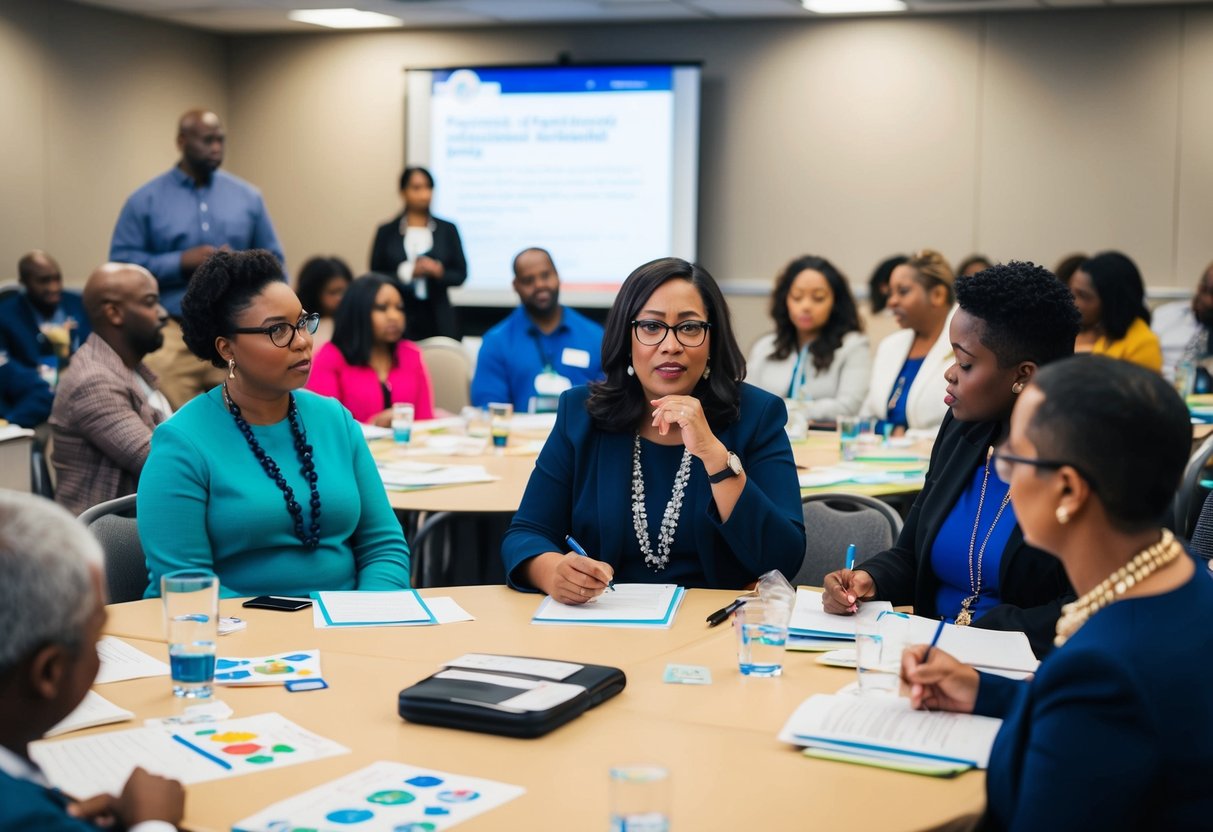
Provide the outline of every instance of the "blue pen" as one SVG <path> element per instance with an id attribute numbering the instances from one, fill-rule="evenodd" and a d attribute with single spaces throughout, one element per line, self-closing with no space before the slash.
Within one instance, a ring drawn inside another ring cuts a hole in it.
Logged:
<path id="1" fill-rule="evenodd" d="M 931 641 L 924 655 L 921 663 L 925 664 L 928 661 L 931 650 L 935 647 L 943 631 L 945 624 L 945 620 L 941 618 Z"/>
<path id="2" fill-rule="evenodd" d="M 172 739 L 222 767 L 231 771 L 233 767 L 230 763 L 208 752 L 177 734 L 172 734 Z"/>
<path id="3" fill-rule="evenodd" d="M 566 535 L 566 543 L 572 551 L 583 557 L 589 557 L 588 553 L 581 546 L 571 535 Z M 613 592 L 616 591 L 614 586 L 613 581 L 608 581 L 608 589 Z"/>
<path id="4" fill-rule="evenodd" d="M 845 558 L 845 567 L 848 571 L 853 570 L 855 561 L 856 547 L 853 543 L 848 545 Z"/>

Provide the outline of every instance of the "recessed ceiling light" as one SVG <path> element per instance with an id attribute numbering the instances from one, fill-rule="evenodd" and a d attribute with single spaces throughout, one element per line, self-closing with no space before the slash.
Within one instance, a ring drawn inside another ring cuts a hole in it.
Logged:
<path id="1" fill-rule="evenodd" d="M 820 14 L 852 14 L 898 12 L 906 11 L 907 6 L 904 0 L 802 0 L 802 5 L 806 10 Z"/>
<path id="2" fill-rule="evenodd" d="M 357 29 L 398 27 L 403 26 L 403 20 L 394 16 L 351 8 L 332 8 L 326 9 L 293 10 L 288 12 L 288 18 L 294 21 L 332 28 L 340 28 Z"/>

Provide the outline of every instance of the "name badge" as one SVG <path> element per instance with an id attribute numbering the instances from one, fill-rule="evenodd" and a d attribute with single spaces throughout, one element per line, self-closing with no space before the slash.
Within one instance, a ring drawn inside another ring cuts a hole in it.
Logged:
<path id="1" fill-rule="evenodd" d="M 553 372 L 542 372 L 535 377 L 534 384 L 535 391 L 542 396 L 558 396 L 563 392 L 571 388 L 572 384 L 569 379 Z"/>
<path id="2" fill-rule="evenodd" d="M 590 366 L 590 353 L 585 350 L 573 348 L 564 348 L 561 357 L 561 363 L 567 366 L 585 369 Z"/>

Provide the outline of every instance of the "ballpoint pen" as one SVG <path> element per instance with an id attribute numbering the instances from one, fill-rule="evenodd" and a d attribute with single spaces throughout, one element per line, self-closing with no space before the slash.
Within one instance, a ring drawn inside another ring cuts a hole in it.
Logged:
<path id="1" fill-rule="evenodd" d="M 936 645 L 941 635 L 945 625 L 945 620 L 941 618 L 938 624 L 933 637 L 925 652 L 921 663 L 924 664 L 928 661 L 931 651 Z"/>
<path id="2" fill-rule="evenodd" d="M 566 535 L 566 543 L 572 551 L 583 557 L 589 557 L 588 553 L 581 546 L 571 535 Z M 607 588 L 612 592 L 616 591 L 613 581 L 607 581 Z"/>
<path id="3" fill-rule="evenodd" d="M 710 614 L 706 619 L 706 621 L 709 627 L 715 627 L 727 620 L 730 615 L 746 603 L 747 598 L 739 598 L 724 607 Z"/>
<path id="4" fill-rule="evenodd" d="M 845 558 L 845 569 L 849 571 L 854 569 L 856 551 L 856 547 L 853 543 L 848 545 Z"/>

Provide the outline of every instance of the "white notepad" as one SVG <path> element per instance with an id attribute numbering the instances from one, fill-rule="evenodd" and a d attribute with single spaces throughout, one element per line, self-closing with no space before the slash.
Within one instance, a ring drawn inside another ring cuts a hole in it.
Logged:
<path id="1" fill-rule="evenodd" d="M 533 624 L 566 624 L 591 626 L 669 628 L 685 593 L 683 588 L 673 584 L 615 584 L 615 592 L 608 590 L 592 601 L 581 605 L 567 605 L 557 602 L 549 596 L 545 597 L 532 619 Z"/>
<path id="2" fill-rule="evenodd" d="M 822 592 L 798 587 L 795 607 L 789 622 L 789 634 L 813 638 L 831 638 L 854 642 L 857 623 L 874 624 L 881 612 L 892 611 L 892 604 L 882 601 L 861 602 L 857 613 L 853 615 L 836 615 L 825 612 L 823 607 Z"/>
<path id="3" fill-rule="evenodd" d="M 310 595 L 316 602 L 325 621 L 329 626 L 408 625 L 425 625 L 438 623 L 436 619 L 416 590 L 398 590 L 394 591 L 326 591 L 314 592 Z"/>
<path id="4" fill-rule="evenodd" d="M 976 715 L 912 710 L 906 698 L 818 694 L 804 701 L 789 718 L 779 735 L 779 739 L 794 745 L 869 755 L 986 767 L 994 741 L 1003 720 Z"/>

